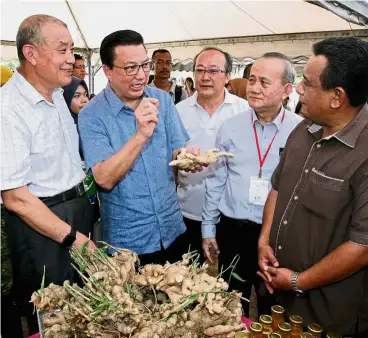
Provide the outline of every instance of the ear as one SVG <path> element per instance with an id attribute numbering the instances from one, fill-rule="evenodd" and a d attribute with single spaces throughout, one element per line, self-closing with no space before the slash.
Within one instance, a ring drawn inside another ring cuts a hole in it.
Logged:
<path id="1" fill-rule="evenodd" d="M 36 66 L 37 62 L 37 57 L 38 55 L 36 47 L 30 44 L 26 44 L 22 47 L 22 51 L 24 56 L 28 62 L 34 66 Z"/>
<path id="2" fill-rule="evenodd" d="M 283 89 L 282 99 L 284 100 L 291 94 L 293 87 L 294 86 L 290 83 L 286 83 L 288 84 L 284 85 L 284 91 Z"/>
<path id="3" fill-rule="evenodd" d="M 105 74 L 105 75 L 108 79 L 110 81 L 112 77 L 112 69 L 111 69 L 107 66 L 106 65 L 102 65 L 103 70 Z"/>
<path id="4" fill-rule="evenodd" d="M 229 83 L 231 75 L 231 73 L 226 73 L 225 78 L 225 85 L 227 85 Z"/>
<path id="5" fill-rule="evenodd" d="M 333 91 L 331 102 L 330 104 L 332 109 L 338 109 L 342 107 L 347 97 L 346 93 L 344 89 L 340 87 L 336 87 L 338 88 L 334 88 Z"/>

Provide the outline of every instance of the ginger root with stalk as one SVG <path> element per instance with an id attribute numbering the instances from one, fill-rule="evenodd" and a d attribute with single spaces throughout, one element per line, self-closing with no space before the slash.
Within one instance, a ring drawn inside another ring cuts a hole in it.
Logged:
<path id="1" fill-rule="evenodd" d="M 188 152 L 186 148 L 181 148 L 176 160 L 171 161 L 169 164 L 170 166 L 174 166 L 180 169 L 185 170 L 190 170 L 196 165 L 207 166 L 216 162 L 219 157 L 227 157 L 234 158 L 235 156 L 234 154 L 227 152 L 221 151 L 217 148 L 209 149 L 205 151 L 204 155 L 200 155 L 198 156 Z"/>

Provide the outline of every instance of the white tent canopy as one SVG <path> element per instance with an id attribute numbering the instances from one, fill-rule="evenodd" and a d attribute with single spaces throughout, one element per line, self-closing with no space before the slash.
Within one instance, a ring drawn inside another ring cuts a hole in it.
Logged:
<path id="1" fill-rule="evenodd" d="M 165 47 L 171 51 L 175 60 L 183 60 L 191 58 L 206 45 L 218 45 L 236 58 L 258 57 L 261 51 L 279 50 L 291 57 L 305 56 L 309 55 L 310 47 L 314 40 L 323 38 L 329 34 L 336 35 L 347 34 L 368 37 L 368 31 L 365 25 L 368 21 L 368 1 L 349 1 L 350 4 L 355 3 L 356 8 L 344 7 L 344 1 L 336 1 L 332 3 L 317 0 L 324 9 L 302 0 L 276 1 L 117 1 L 79 1 L 75 0 L 65 1 L 56 0 L 38 1 L 2 0 L 1 5 L 1 58 L 7 60 L 17 57 L 14 42 L 17 30 L 23 19 L 34 14 L 48 14 L 63 20 L 69 27 L 76 46 L 80 48 L 90 60 L 90 73 L 95 74 L 98 69 L 98 49 L 103 38 L 114 31 L 122 29 L 132 29 L 142 34 L 150 52 L 157 47 Z M 324 8 L 331 7 L 337 15 Z"/>

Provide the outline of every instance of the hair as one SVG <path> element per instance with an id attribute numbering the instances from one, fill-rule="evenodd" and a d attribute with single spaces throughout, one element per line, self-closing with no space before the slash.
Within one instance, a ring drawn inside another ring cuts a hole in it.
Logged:
<path id="1" fill-rule="evenodd" d="M 246 65 L 243 73 L 243 78 L 248 79 L 249 79 L 251 68 L 253 64 L 254 63 L 250 63 Z"/>
<path id="2" fill-rule="evenodd" d="M 225 72 L 227 73 L 231 73 L 232 69 L 232 59 L 229 53 L 228 53 L 224 51 L 219 48 L 215 47 L 208 47 L 204 49 L 196 55 L 193 61 L 193 71 L 195 70 L 197 58 L 204 52 L 214 50 L 212 51 L 217 51 L 223 54 L 225 58 L 226 62 L 225 63 Z"/>
<path id="3" fill-rule="evenodd" d="M 42 34 L 42 30 L 43 26 L 49 23 L 61 25 L 67 28 L 67 25 L 62 21 L 52 16 L 38 14 L 40 15 L 34 15 L 29 17 L 24 20 L 19 27 L 16 37 L 16 43 L 18 58 L 20 62 L 25 61 L 26 59 L 23 53 L 23 47 L 27 44 L 38 46 L 43 45 L 45 42 L 44 38 Z"/>
<path id="4" fill-rule="evenodd" d="M 82 56 L 78 54 L 74 54 L 75 61 L 76 60 L 84 60 L 83 56 Z"/>
<path id="5" fill-rule="evenodd" d="M 101 44 L 100 49 L 100 55 L 102 64 L 108 66 L 109 68 L 113 68 L 114 64 L 113 64 L 115 56 L 114 57 L 115 48 L 119 46 L 123 46 L 136 45 L 134 46 L 143 45 L 144 47 L 144 41 L 142 35 L 132 30 L 120 30 L 110 34 L 104 38 Z"/>
<path id="6" fill-rule="evenodd" d="M 323 89 L 332 89 L 337 87 L 341 87 L 345 90 L 351 106 L 357 107 L 367 102 L 368 98 L 368 43 L 360 39 L 353 37 L 339 37 L 337 38 L 330 38 L 319 42 L 313 45 L 313 52 L 315 56 L 322 55 L 327 58 L 327 65 L 320 76 L 321 84 Z"/>
<path id="7" fill-rule="evenodd" d="M 171 53 L 167 50 L 165 49 L 158 49 L 154 51 L 152 55 L 152 60 L 154 60 L 156 54 L 159 53 L 165 53 L 169 54 L 172 59 Z"/>
<path id="8" fill-rule="evenodd" d="M 191 91 L 192 90 L 196 89 L 194 87 L 194 82 L 192 78 L 191 77 L 187 77 L 185 81 L 185 83 L 188 83 L 190 87 Z"/>
<path id="9" fill-rule="evenodd" d="M 296 76 L 296 71 L 294 66 L 291 62 L 289 58 L 285 55 L 281 53 L 277 52 L 269 52 L 262 55 L 261 58 L 274 58 L 282 60 L 286 61 L 285 62 L 285 66 L 282 81 L 283 84 L 291 83 L 292 84 L 294 83 Z"/>
<path id="10" fill-rule="evenodd" d="M 147 84 L 153 83 L 151 82 L 154 80 L 154 76 L 155 75 L 151 74 L 150 73 L 148 83 Z"/>

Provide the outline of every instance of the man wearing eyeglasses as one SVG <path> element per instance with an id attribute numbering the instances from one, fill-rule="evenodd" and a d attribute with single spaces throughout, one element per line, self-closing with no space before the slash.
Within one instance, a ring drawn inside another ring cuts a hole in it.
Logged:
<path id="1" fill-rule="evenodd" d="M 84 80 L 86 75 L 85 66 L 85 62 L 82 56 L 78 54 L 74 54 L 75 59 L 75 63 L 73 67 L 73 76 L 74 76 L 82 80 Z"/>
<path id="2" fill-rule="evenodd" d="M 172 69 L 172 59 L 171 55 L 169 51 L 165 49 L 159 49 L 154 51 L 152 55 L 152 59 L 154 63 L 154 72 L 155 70 L 154 79 L 149 86 L 155 87 L 168 92 L 176 104 L 184 100 L 188 97 L 186 92 L 184 88 L 178 85 L 176 85 L 174 81 L 170 81 L 170 76 Z"/>
<path id="3" fill-rule="evenodd" d="M 178 104 L 177 109 L 190 138 L 188 146 L 195 145 L 204 150 L 214 148 L 218 129 L 225 120 L 249 109 L 247 101 L 229 93 L 225 87 L 229 80 L 232 69 L 232 60 L 229 54 L 219 49 L 210 47 L 203 50 L 194 58 L 194 73 L 197 91 L 194 95 Z M 202 211 L 205 199 L 205 182 L 208 172 L 207 168 L 200 173 L 193 173 L 179 172 L 178 177 L 178 195 L 179 201 L 187 228 L 187 237 L 192 249 L 202 252 L 202 237 L 201 233 Z"/>
<path id="4" fill-rule="evenodd" d="M 103 39 L 100 52 L 104 72 L 109 81 L 106 88 L 79 113 L 78 124 L 87 169 L 92 171 L 99 189 L 99 195 L 101 203 L 101 219 L 104 240 L 117 247 L 130 249 L 139 255 L 141 264 L 152 263 L 163 263 L 178 260 L 187 249 L 181 243 L 185 227 L 177 199 L 173 171 L 168 164 L 178 153 L 178 149 L 184 146 L 189 137 L 183 126 L 172 99 L 166 92 L 150 87 L 146 87 L 152 65 L 147 55 L 142 36 L 137 31 L 123 30 L 112 33 Z"/>

